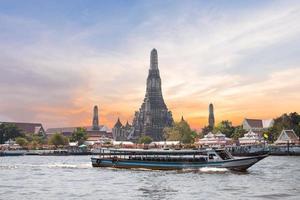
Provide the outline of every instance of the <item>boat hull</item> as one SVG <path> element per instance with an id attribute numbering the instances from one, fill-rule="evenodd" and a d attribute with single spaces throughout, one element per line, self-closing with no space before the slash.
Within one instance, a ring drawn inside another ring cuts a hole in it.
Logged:
<path id="1" fill-rule="evenodd" d="M 0 152 L 0 156 L 23 156 L 25 153 L 25 151 L 2 151 L 4 152 Z"/>
<path id="2" fill-rule="evenodd" d="M 91 158 L 92 163 L 93 167 L 102 167 L 123 168 L 140 168 L 158 170 L 173 170 L 192 169 L 196 169 L 205 167 L 224 168 L 231 169 L 229 170 L 244 171 L 250 167 L 267 156 L 268 155 L 262 155 L 258 156 L 246 158 L 234 159 L 218 161 L 198 162 L 169 162 L 155 161 L 133 160 L 124 159 L 102 158 Z"/>

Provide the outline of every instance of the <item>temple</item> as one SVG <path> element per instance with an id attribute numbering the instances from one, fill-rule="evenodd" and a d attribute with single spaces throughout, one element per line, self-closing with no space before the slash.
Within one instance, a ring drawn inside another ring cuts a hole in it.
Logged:
<path id="1" fill-rule="evenodd" d="M 152 49 L 150 57 L 150 67 L 148 75 L 147 80 L 146 92 L 144 100 L 139 110 L 135 112 L 135 114 L 132 125 L 134 129 L 134 132 L 131 137 L 133 140 L 138 138 L 142 135 L 146 135 L 151 137 L 154 141 L 158 141 L 163 140 L 163 130 L 165 127 L 172 126 L 173 121 L 172 114 L 168 109 L 164 101 L 162 93 L 161 84 L 161 80 L 158 67 L 158 60 L 157 49 Z"/>
<path id="2" fill-rule="evenodd" d="M 134 132 L 133 126 L 128 123 L 128 120 L 126 124 L 127 125 L 122 125 L 122 124 L 119 118 L 118 119 L 113 128 L 112 127 L 113 139 L 116 141 L 127 141 L 132 139 L 132 136 Z"/>

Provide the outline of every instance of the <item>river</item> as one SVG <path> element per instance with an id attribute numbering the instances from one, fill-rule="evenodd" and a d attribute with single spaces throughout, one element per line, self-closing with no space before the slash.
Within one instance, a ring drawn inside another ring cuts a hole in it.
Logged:
<path id="1" fill-rule="evenodd" d="M 25 199 L 118 199 L 182 199 L 186 200 L 195 199 L 236 199 L 300 199 L 300 157 L 284 157 L 270 156 L 253 166 L 245 173 L 240 173 L 229 171 L 225 169 L 205 168 L 198 171 L 163 171 L 92 168 L 90 161 L 90 156 L 22 156 L 20 157 L 0 157 L 0 199 L 6 200 Z"/>

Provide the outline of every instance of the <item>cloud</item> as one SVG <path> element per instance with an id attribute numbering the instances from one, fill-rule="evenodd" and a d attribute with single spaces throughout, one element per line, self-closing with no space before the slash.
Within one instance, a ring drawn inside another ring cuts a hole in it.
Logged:
<path id="1" fill-rule="evenodd" d="M 97 103 L 100 107 L 100 119 L 111 127 L 119 115 L 123 121 L 131 120 L 134 113 L 139 107 L 144 97 L 146 79 L 149 66 L 149 52 L 154 47 L 158 49 L 160 70 L 164 98 L 168 106 L 173 112 L 174 117 L 178 119 L 183 115 L 196 129 L 206 124 L 207 107 L 210 102 L 215 103 L 217 120 L 229 119 L 238 124 L 243 117 L 273 117 L 287 111 L 299 111 L 297 104 L 300 96 L 294 92 L 300 89 L 300 83 L 292 76 L 299 73 L 299 61 L 300 5 L 296 2 L 275 2 L 246 7 L 230 8 L 226 5 L 209 3 L 202 4 L 196 1 L 190 5 L 178 2 L 165 9 L 160 2 L 133 5 L 130 15 L 121 19 L 121 15 L 109 16 L 108 20 L 95 15 L 90 9 L 84 9 L 83 16 L 85 20 L 87 15 L 95 17 L 92 22 L 87 24 L 72 19 L 64 18 L 55 25 L 38 19 L 15 15 L 0 15 L 0 26 L 2 30 L 0 34 L 0 91 L 3 97 L 0 101 L 0 113 L 2 117 L 18 121 L 41 121 L 48 127 L 78 125 L 90 123 L 92 106 Z M 284 101 L 279 97 L 287 97 Z M 273 105 L 272 109 L 265 105 Z"/>

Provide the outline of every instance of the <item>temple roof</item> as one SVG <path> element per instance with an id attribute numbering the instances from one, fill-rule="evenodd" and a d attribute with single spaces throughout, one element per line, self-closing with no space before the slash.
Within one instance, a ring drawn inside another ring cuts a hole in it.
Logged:
<path id="1" fill-rule="evenodd" d="M 16 122 L 0 122 L 0 124 L 2 123 L 11 124 L 15 125 L 15 126 L 26 134 L 31 133 L 38 134 L 41 130 L 41 132 L 45 132 L 44 131 L 43 127 L 41 123 L 32 123 Z"/>
<path id="2" fill-rule="evenodd" d="M 125 127 L 125 128 L 129 128 L 131 126 L 128 122 L 127 120 Z"/>
<path id="3" fill-rule="evenodd" d="M 248 119 L 246 117 L 244 121 L 252 128 L 260 128 L 260 129 L 264 128 L 268 128 L 272 126 L 274 121 L 273 119 L 265 119 L 267 120 L 259 119 Z"/>
<path id="4" fill-rule="evenodd" d="M 121 124 L 119 117 L 115 125 L 114 124 L 114 128 L 121 128 L 123 126 L 122 123 Z"/>
<path id="5" fill-rule="evenodd" d="M 278 138 L 275 142 L 275 143 L 288 142 L 286 141 L 293 142 L 299 142 L 299 138 L 298 137 L 294 131 L 295 130 L 282 130 L 282 131 Z"/>
<path id="6" fill-rule="evenodd" d="M 263 124 L 261 119 L 245 119 L 245 120 L 248 124 L 250 127 L 255 128 L 263 128 Z"/>
<path id="7" fill-rule="evenodd" d="M 81 127 L 85 129 L 86 129 L 87 132 L 92 132 L 96 131 L 105 132 L 111 132 L 111 130 L 107 127 L 104 125 L 99 125 L 99 130 L 95 130 L 94 131 L 93 126 L 85 126 L 69 127 L 53 128 L 51 128 L 47 129 L 46 133 L 48 134 L 59 133 L 74 132 L 76 129 L 77 128 Z"/>

